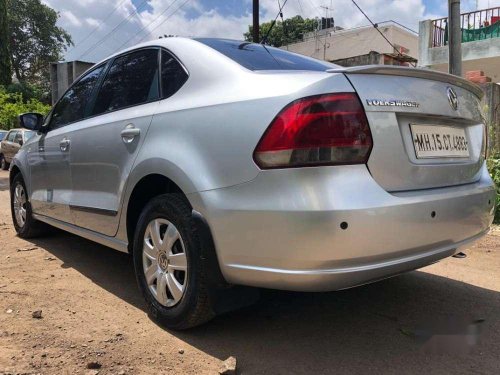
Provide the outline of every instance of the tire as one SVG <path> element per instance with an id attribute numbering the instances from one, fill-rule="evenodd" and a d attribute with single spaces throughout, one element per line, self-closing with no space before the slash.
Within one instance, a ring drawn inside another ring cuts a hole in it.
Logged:
<path id="1" fill-rule="evenodd" d="M 215 317 L 210 301 L 211 285 L 208 280 L 208 267 L 197 226 L 192 216 L 192 211 L 186 199 L 181 194 L 165 194 L 152 199 L 143 210 L 139 218 L 134 237 L 133 249 L 134 267 L 139 288 L 145 299 L 150 316 L 160 324 L 170 329 L 183 330 L 202 324 Z M 155 246 L 153 233 L 157 233 L 156 242 L 161 246 Z M 183 272 L 184 263 L 186 268 Z M 179 299 L 181 289 L 182 293 Z"/>
<path id="2" fill-rule="evenodd" d="M 28 196 L 26 187 L 23 179 L 21 173 L 18 173 L 14 178 L 10 187 L 11 207 L 11 211 L 14 227 L 19 237 L 26 239 L 37 237 L 45 231 L 46 227 L 43 223 L 38 221 L 33 218 L 31 205 Z M 24 192 L 24 201 L 21 205 L 24 209 L 24 222 L 21 222 L 16 216 L 16 212 L 15 208 L 16 204 L 15 198 L 18 187 Z"/>
<path id="3" fill-rule="evenodd" d="M 0 168 L 3 170 L 8 170 L 9 166 L 9 165 L 6 161 L 3 155 L 0 155 Z"/>

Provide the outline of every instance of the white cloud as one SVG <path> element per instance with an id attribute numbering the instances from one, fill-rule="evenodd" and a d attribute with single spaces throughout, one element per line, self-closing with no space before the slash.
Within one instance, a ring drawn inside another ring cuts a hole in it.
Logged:
<path id="1" fill-rule="evenodd" d="M 66 29 L 73 37 L 76 47 L 70 48 L 66 56 L 67 60 L 78 59 L 97 61 L 116 51 L 144 40 L 152 39 L 164 34 L 171 34 L 183 36 L 208 36 L 240 39 L 252 21 L 251 8 L 252 0 L 242 0 L 247 11 L 239 12 L 239 16 L 224 16 L 218 10 L 207 8 L 202 0 L 157 0 L 149 0 L 148 5 L 153 9 L 149 11 L 141 10 L 140 14 L 134 14 L 135 8 L 131 0 L 81 0 L 77 1 L 59 0 L 42 0 L 60 13 L 59 25 Z M 356 0 L 374 22 L 394 20 L 418 31 L 418 20 L 446 16 L 446 0 L 436 0 L 440 3 L 431 10 L 426 8 L 423 0 Z M 337 25 L 347 28 L 368 24 L 367 20 L 353 4 L 351 0 L 336 0 L 331 2 L 333 9 L 328 12 L 329 16 L 333 16 Z M 329 0 L 289 0 L 283 12 L 285 18 L 300 14 L 305 17 L 320 17 L 325 15 L 325 11 L 320 5 L 331 5 Z M 273 20 L 278 11 L 277 0 L 261 0 L 261 22 Z M 491 7 L 500 5 L 500 0 L 479 0 L 479 8 Z M 462 10 L 475 9 L 476 0 L 462 0 Z"/>
<path id="2" fill-rule="evenodd" d="M 89 17 L 85 19 L 86 23 L 90 26 L 94 28 L 94 27 L 98 27 L 100 24 L 100 22 L 96 19 Z"/>
<path id="3" fill-rule="evenodd" d="M 79 18 L 76 17 L 71 11 L 67 10 L 63 10 L 61 13 L 61 17 L 62 17 L 68 21 L 71 25 L 78 27 L 80 27 L 82 24 Z"/>

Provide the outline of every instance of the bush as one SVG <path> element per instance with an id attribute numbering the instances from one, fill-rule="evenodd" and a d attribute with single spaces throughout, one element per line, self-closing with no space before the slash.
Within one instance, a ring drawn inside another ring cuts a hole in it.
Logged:
<path id="1" fill-rule="evenodd" d="M 7 130 L 19 126 L 18 117 L 19 114 L 27 112 L 37 112 L 46 115 L 50 109 L 50 106 L 42 103 L 36 99 L 23 100 L 23 96 L 20 92 L 14 93 L 8 93 L 6 89 L 0 86 L 0 129 Z"/>
<path id="2" fill-rule="evenodd" d="M 497 193 L 496 202 L 497 210 L 495 214 L 495 223 L 500 224 L 500 211 L 498 208 L 500 205 L 500 154 L 496 154 L 489 158 L 487 162 L 488 168 L 493 180 L 496 185 Z"/>

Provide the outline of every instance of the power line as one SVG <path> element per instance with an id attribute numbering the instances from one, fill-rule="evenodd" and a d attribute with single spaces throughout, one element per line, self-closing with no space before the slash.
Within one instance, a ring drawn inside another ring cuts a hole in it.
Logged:
<path id="1" fill-rule="evenodd" d="M 155 22 L 172 7 L 178 0 L 173 0 L 173 2 L 168 5 L 166 9 L 162 12 L 152 21 L 140 29 L 138 33 L 137 31 L 136 37 L 138 35 L 148 27 Z M 130 40 L 127 40 L 123 43 L 116 49 L 114 50 L 116 51 L 120 50 L 124 46 L 130 42 Z M 141 38 L 140 42 L 142 40 Z"/>
<path id="2" fill-rule="evenodd" d="M 147 4 L 147 0 L 144 0 L 137 6 L 135 11 L 129 14 L 129 16 L 124 19 L 109 32 L 103 37 L 98 41 L 88 48 L 85 52 L 80 55 L 78 59 L 80 59 L 93 49 L 93 48 L 106 39 L 118 29 L 123 23 L 127 21 L 133 16 L 139 12 L 143 5 Z"/>
<path id="3" fill-rule="evenodd" d="M 372 21 L 368 16 L 361 8 L 356 2 L 355 0 L 351 0 L 353 3 L 366 18 L 377 31 L 387 42 L 394 50 L 399 55 L 404 58 L 405 57 L 389 40 L 378 28 L 378 25 L 372 22 Z"/>
<path id="4" fill-rule="evenodd" d="M 305 14 L 304 13 L 301 2 L 299 1 L 301 0 L 297 0 L 299 6 L 301 11 L 301 14 Z"/>
<path id="5" fill-rule="evenodd" d="M 269 29 L 265 36 L 261 42 L 261 44 L 265 44 L 266 41 L 276 22 L 278 17 L 283 14 L 282 13 L 283 9 L 286 4 L 288 0 L 285 0 L 282 6 L 279 2 L 278 1 L 279 9 L 279 10 Z"/>
<path id="6" fill-rule="evenodd" d="M 93 30 L 88 34 L 76 45 L 70 50 L 66 52 L 66 55 L 73 51 L 80 46 L 91 36 L 99 29 L 101 25 L 111 17 L 114 13 L 124 2 L 129 0 L 122 0 L 119 4 L 115 6 L 115 7 L 107 16 L 103 18 Z"/>
<path id="7" fill-rule="evenodd" d="M 170 18 L 182 8 L 183 8 L 185 4 L 189 2 L 191 0 L 185 0 L 179 7 L 164 20 L 158 25 L 153 28 L 150 33 L 151 35 L 152 33 L 152 32 L 162 25 Z M 139 42 L 143 40 L 149 35 L 149 34 L 140 39 Z M 177 0 L 173 1 L 176 2 Z"/>

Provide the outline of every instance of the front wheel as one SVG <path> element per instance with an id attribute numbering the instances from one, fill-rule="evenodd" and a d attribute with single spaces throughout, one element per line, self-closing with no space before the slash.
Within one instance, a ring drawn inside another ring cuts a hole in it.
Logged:
<path id="1" fill-rule="evenodd" d="M 164 194 L 153 199 L 147 204 L 140 216 L 135 234 L 133 252 L 135 271 L 139 287 L 146 301 L 150 314 L 161 324 L 173 329 L 187 329 L 203 323 L 209 320 L 215 315 L 210 304 L 207 270 L 202 252 L 202 246 L 195 223 L 192 217 L 189 205 L 183 196 L 176 194 Z"/>
<path id="2" fill-rule="evenodd" d="M 3 155 L 0 155 L 0 168 L 3 170 L 8 170 L 9 166 Z"/>
<path id="3" fill-rule="evenodd" d="M 44 224 L 38 221 L 33 218 L 31 205 L 28 197 L 27 190 L 22 176 L 19 172 L 14 178 L 10 188 L 11 198 L 11 211 L 14 227 L 19 237 L 27 239 L 35 237 L 41 234 L 45 228 Z"/>

